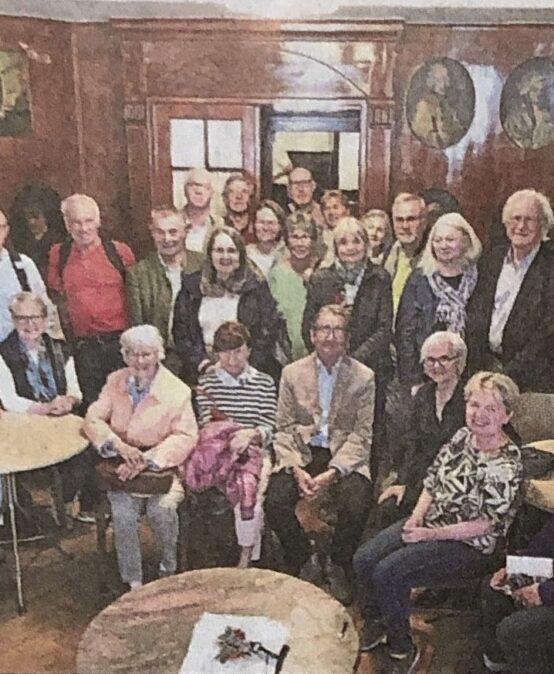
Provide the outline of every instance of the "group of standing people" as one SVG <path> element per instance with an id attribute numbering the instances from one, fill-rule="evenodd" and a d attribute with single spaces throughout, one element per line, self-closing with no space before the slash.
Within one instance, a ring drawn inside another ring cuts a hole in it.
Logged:
<path id="1" fill-rule="evenodd" d="M 554 221 L 548 198 L 532 189 L 515 192 L 502 210 L 508 244 L 481 257 L 482 247 L 471 225 L 457 212 L 444 212 L 430 227 L 428 208 L 422 196 L 402 192 L 392 203 L 392 228 L 387 213 L 374 209 L 357 219 L 345 194 L 333 189 L 315 202 L 315 183 L 308 169 L 297 167 L 289 173 L 289 213 L 271 199 L 255 204 L 255 184 L 247 174 L 232 174 L 224 186 L 225 220 L 211 214 L 212 179 L 205 169 L 191 169 L 185 182 L 186 209 L 153 209 L 150 230 L 155 250 L 137 263 L 128 245 L 102 237 L 99 205 L 89 196 L 76 194 L 61 202 L 60 211 L 70 238 L 54 243 L 39 260 L 50 294 L 31 258 L 6 247 L 9 223 L 0 211 L 0 398 L 5 409 L 33 414 L 64 414 L 81 409 L 91 446 L 84 454 L 61 467 L 68 513 L 80 493 L 80 519 L 90 521 L 94 498 L 94 464 L 100 459 L 118 458 L 117 477 L 124 484 L 145 472 L 180 467 L 186 489 L 187 460 L 199 470 L 226 470 L 224 488 L 233 505 L 242 566 L 259 558 L 264 517 L 280 539 L 287 571 L 307 578 L 312 571 L 311 546 L 296 516 L 296 503 L 330 490 L 339 517 L 323 574 L 335 596 L 344 597 L 354 570 L 363 598 L 362 650 L 371 650 L 387 640 L 394 672 L 413 672 L 420 654 L 408 635 L 409 590 L 414 586 L 447 584 L 456 575 L 469 578 L 491 571 L 517 506 L 521 472 L 520 452 L 506 431 L 519 390 L 553 390 L 554 255 L 544 240 Z M 137 519 L 144 508 L 162 544 L 160 576 L 176 572 L 177 508 L 184 497 L 183 483 L 175 474 L 167 493 L 146 495 L 123 489 L 109 491 L 120 574 L 132 588 L 143 583 Z M 396 478 L 378 496 L 383 530 L 357 550 L 383 463 L 392 464 Z M 36 249 L 48 232 L 37 213 L 27 218 Z M 47 321 L 56 314 L 51 295 L 68 341 L 51 336 Z M 217 446 L 214 429 L 228 434 L 226 443 Z M 215 428 L 215 411 L 229 425 Z M 391 393 L 400 390 L 400 404 L 390 404 Z M 394 433 L 397 422 L 410 432 Z"/>

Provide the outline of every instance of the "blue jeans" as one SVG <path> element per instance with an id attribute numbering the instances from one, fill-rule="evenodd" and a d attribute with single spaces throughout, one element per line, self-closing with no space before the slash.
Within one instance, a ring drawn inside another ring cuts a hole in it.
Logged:
<path id="1" fill-rule="evenodd" d="M 365 620 L 382 620 L 386 630 L 391 651 L 399 653 L 408 652 L 411 647 L 409 626 L 410 590 L 415 587 L 442 587 L 480 577 L 490 569 L 493 558 L 460 541 L 425 541 L 407 544 L 402 541 L 401 534 L 405 519 L 388 527 L 358 549 L 353 559 L 354 570 L 359 584 L 361 600 L 360 607 Z"/>

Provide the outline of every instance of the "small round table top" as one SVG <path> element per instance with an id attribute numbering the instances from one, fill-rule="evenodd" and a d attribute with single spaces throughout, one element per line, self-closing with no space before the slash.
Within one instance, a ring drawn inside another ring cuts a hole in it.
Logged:
<path id="1" fill-rule="evenodd" d="M 268 617 L 279 621 L 289 629 L 289 650 L 281 674 L 346 674 L 353 671 L 358 649 L 358 638 L 352 620 L 343 606 L 324 592 L 313 585 L 288 575 L 260 569 L 217 568 L 192 571 L 153 582 L 125 594 L 102 611 L 88 626 L 80 642 L 77 657 L 77 674 L 178 674 L 190 643 L 194 627 L 204 612 Z"/>
<path id="2" fill-rule="evenodd" d="M 87 446 L 88 441 L 81 431 L 83 419 L 71 414 L 59 417 L 54 417 L 32 414 L 24 414 L 0 411 L 0 473 L 13 473 L 41 468 L 62 462 L 81 452 Z"/>

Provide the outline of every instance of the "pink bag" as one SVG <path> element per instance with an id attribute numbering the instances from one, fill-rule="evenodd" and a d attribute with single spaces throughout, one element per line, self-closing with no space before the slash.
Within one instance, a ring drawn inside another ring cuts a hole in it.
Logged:
<path id="1" fill-rule="evenodd" d="M 233 507 L 240 502 L 242 519 L 252 519 L 257 498 L 258 485 L 263 463 L 263 452 L 260 446 L 250 445 L 242 454 L 237 454 L 230 449 L 229 444 L 234 434 L 243 428 L 240 424 L 229 420 L 208 422 L 200 431 L 198 442 L 186 461 L 179 468 L 179 474 L 185 486 L 192 491 L 199 492 L 215 487 L 224 492 Z"/>

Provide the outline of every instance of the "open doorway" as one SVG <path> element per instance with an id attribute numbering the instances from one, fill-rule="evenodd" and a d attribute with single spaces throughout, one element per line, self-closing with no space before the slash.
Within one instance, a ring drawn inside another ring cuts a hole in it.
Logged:
<path id="1" fill-rule="evenodd" d="M 260 112 L 261 152 L 261 174 L 262 192 L 286 207 L 288 202 L 287 189 L 287 176 L 291 169 L 299 166 L 309 169 L 318 186 L 315 196 L 317 201 L 325 189 L 340 189 L 347 195 L 352 206 L 352 212 L 356 214 L 359 196 L 360 174 L 360 140 L 361 116 L 359 108 L 327 110 L 318 110 L 316 105 L 329 107 L 322 102 L 304 103 L 305 110 L 299 109 L 298 100 L 289 104 L 296 109 L 287 109 L 287 103 L 263 106 Z"/>

